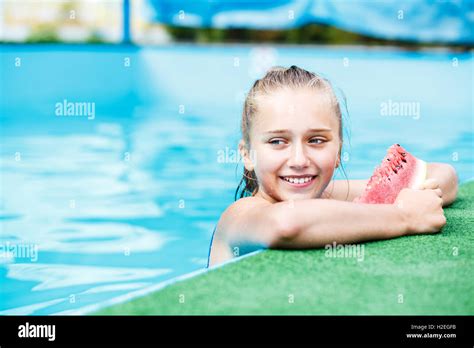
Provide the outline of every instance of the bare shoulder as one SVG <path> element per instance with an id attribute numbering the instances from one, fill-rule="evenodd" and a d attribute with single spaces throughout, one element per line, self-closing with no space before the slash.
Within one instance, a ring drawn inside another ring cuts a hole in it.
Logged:
<path id="1" fill-rule="evenodd" d="M 271 203 L 259 197 L 249 197 L 240 199 L 229 206 L 222 214 L 217 225 L 212 244 L 209 262 L 210 266 L 216 265 L 234 257 L 230 247 L 240 239 L 247 241 L 251 241 L 253 237 L 258 237 L 250 234 L 257 231 L 254 229 L 255 219 L 253 215 L 265 206 L 271 205 Z"/>
<path id="2" fill-rule="evenodd" d="M 254 213 L 258 209 L 262 208 L 262 207 L 271 205 L 271 203 L 264 199 L 259 197 L 246 197 L 238 200 L 229 206 L 222 214 L 219 220 L 217 228 L 221 233 L 231 233 L 234 226 L 240 226 L 248 220 L 250 214 Z"/>

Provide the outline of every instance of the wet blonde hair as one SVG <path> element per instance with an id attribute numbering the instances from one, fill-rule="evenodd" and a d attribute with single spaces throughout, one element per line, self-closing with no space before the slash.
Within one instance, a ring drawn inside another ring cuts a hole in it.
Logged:
<path id="1" fill-rule="evenodd" d="M 293 65 L 289 68 L 279 67 L 274 67 L 267 71 L 264 77 L 255 81 L 245 100 L 242 115 L 241 124 L 242 140 L 244 141 L 247 152 L 250 153 L 250 129 L 253 121 L 258 111 L 257 97 L 267 95 L 281 88 L 311 88 L 316 91 L 326 93 L 329 98 L 330 104 L 339 123 L 339 135 L 341 146 L 343 141 L 342 116 L 340 105 L 330 82 L 326 79 L 314 73 Z M 254 170 L 249 171 L 244 166 L 244 172 L 235 193 L 235 199 L 241 198 L 249 196 L 254 196 L 258 191 L 258 183 Z M 339 158 L 342 152 L 339 151 Z"/>

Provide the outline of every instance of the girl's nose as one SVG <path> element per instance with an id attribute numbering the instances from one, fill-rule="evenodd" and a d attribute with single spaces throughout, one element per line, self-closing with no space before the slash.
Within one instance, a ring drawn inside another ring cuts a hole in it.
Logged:
<path id="1" fill-rule="evenodd" d="M 309 166 L 309 159 L 306 155 L 304 148 L 301 144 L 297 145 L 294 145 L 292 149 L 291 156 L 289 159 L 288 164 L 290 167 L 299 168 L 304 168 L 308 166 Z"/>

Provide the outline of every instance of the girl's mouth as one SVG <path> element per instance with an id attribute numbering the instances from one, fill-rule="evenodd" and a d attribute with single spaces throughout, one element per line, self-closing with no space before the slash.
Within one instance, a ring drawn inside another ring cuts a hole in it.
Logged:
<path id="1" fill-rule="evenodd" d="M 302 188 L 310 186 L 313 183 L 316 176 L 306 175 L 308 176 L 281 176 L 280 179 L 281 179 L 286 183 L 293 187 Z"/>

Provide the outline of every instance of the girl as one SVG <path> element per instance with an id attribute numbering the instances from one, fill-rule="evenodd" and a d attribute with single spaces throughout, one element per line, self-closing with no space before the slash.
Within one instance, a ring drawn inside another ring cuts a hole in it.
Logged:
<path id="1" fill-rule="evenodd" d="M 339 167 L 343 140 L 341 108 L 329 81 L 311 72 L 294 66 L 287 68 L 272 68 L 263 78 L 255 82 L 245 101 L 242 116 L 242 139 L 238 146 L 244 162 L 244 174 L 236 193 L 241 197 L 224 211 L 215 229 L 209 257 L 209 266 L 216 265 L 253 249 L 266 248 L 294 249 L 317 248 L 334 243 L 350 243 L 392 238 L 407 235 L 439 232 L 446 222 L 442 207 L 454 202 L 457 191 L 457 178 L 454 168 L 448 164 L 429 163 L 427 177 L 422 190 L 405 189 L 400 192 L 394 204 L 361 204 L 351 202 L 364 191 L 368 180 L 331 181 L 335 169 Z"/>

